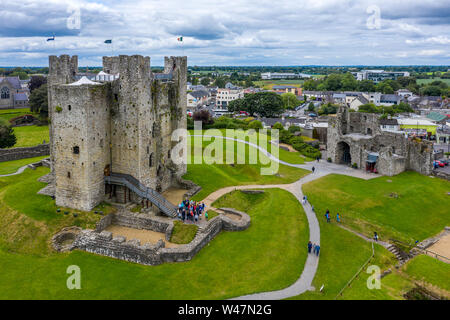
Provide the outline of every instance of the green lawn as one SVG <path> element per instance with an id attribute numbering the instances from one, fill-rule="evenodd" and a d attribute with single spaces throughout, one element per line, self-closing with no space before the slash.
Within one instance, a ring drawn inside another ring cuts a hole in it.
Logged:
<path id="1" fill-rule="evenodd" d="M 174 221 L 174 226 L 171 237 L 170 242 L 180 244 L 185 244 L 191 242 L 194 238 L 197 232 L 198 228 L 198 226 L 193 224 L 185 224 L 180 221 Z"/>
<path id="2" fill-rule="evenodd" d="M 37 145 L 42 144 L 44 140 L 48 143 L 49 141 L 49 126 L 21 126 L 19 127 L 14 127 L 13 129 L 16 135 L 17 141 L 14 147 L 28 147 Z"/>
<path id="3" fill-rule="evenodd" d="M 421 175 L 414 172 L 406 172 L 393 177 L 380 177 L 368 181 L 351 177 L 336 175 L 330 175 L 312 182 L 305 185 L 304 190 L 311 202 L 316 208 L 319 220 L 323 220 L 326 209 L 330 209 L 333 219 L 338 211 L 341 215 L 342 223 L 370 237 L 376 230 L 382 240 L 397 239 L 407 242 L 421 241 L 442 231 L 444 227 L 450 225 L 449 199 L 447 194 L 450 190 L 450 183 L 444 180 Z"/>
<path id="4" fill-rule="evenodd" d="M 438 287 L 448 291 L 450 294 L 450 264 L 441 261 L 426 255 L 419 255 L 408 262 L 404 267 L 404 272 L 414 279 L 420 281 L 424 281 Z"/>
<path id="5" fill-rule="evenodd" d="M 5 299 L 181 299 L 220 299 L 256 292 L 281 289 L 290 285 L 298 278 L 305 262 L 306 255 L 303 248 L 308 238 L 307 220 L 299 203 L 290 193 L 282 190 L 268 190 L 262 195 L 237 195 L 222 201 L 223 205 L 232 206 L 239 210 L 246 210 L 253 220 L 249 229 L 241 232 L 222 232 L 189 262 L 164 264 L 159 266 L 145 266 L 78 251 L 67 253 L 56 253 L 48 251 L 48 241 L 55 229 L 79 223 L 84 225 L 93 224 L 98 215 L 83 213 L 76 219 L 57 212 L 50 197 L 40 196 L 35 193 L 43 184 L 35 181 L 37 177 L 47 172 L 45 167 L 17 176 L 0 179 L 0 264 L 2 268 L 0 275 L 0 298 Z M 67 290 L 66 285 L 67 275 L 66 270 L 69 265 L 78 265 L 81 270 L 81 290 Z M 284 214 L 274 214 L 273 208 L 277 208 Z"/>
<path id="6" fill-rule="evenodd" d="M 0 118 L 10 121 L 9 120 L 16 117 L 21 116 L 28 114 L 32 114 L 29 108 L 21 108 L 19 109 L 0 109 Z"/>
<path id="7" fill-rule="evenodd" d="M 269 160 L 266 156 L 262 155 L 255 164 L 249 164 L 250 149 L 257 150 L 245 144 L 231 141 L 231 147 L 228 147 L 222 138 L 217 140 L 221 146 L 216 149 L 223 150 L 222 160 L 226 159 L 226 151 L 234 147 L 234 159 L 235 163 L 241 161 L 247 164 L 207 164 L 205 159 L 212 159 L 212 157 L 206 157 L 200 158 L 195 156 L 194 145 L 191 146 L 191 164 L 188 165 L 188 172 L 183 178 L 193 181 L 202 187 L 201 191 L 192 198 L 195 200 L 200 200 L 216 190 L 220 189 L 226 186 L 252 184 L 278 184 L 291 183 L 299 179 L 310 172 L 302 169 L 286 166 Z M 206 148 L 213 143 L 217 139 L 212 139 L 212 141 L 203 141 L 202 148 L 196 147 L 203 155 Z M 260 168 L 266 168 L 272 174 L 263 175 Z M 200 160 L 201 164 L 194 164 L 196 159 Z M 238 145 L 244 147 L 239 150 Z"/>
<path id="8" fill-rule="evenodd" d="M 328 224 L 321 219 L 321 214 L 317 214 L 319 221 L 321 232 L 321 245 L 319 265 L 313 284 L 316 290 L 307 292 L 291 299 L 314 300 L 324 299 L 328 300 L 335 299 L 340 291 L 370 257 L 372 253 L 371 244 L 357 236 L 333 224 Z M 394 258 L 382 246 L 375 246 L 375 257 L 379 264 L 385 265 Z M 368 288 L 364 286 L 357 289 L 357 296 L 368 297 L 370 293 Z M 340 299 L 345 298 L 349 289 L 346 289 L 342 297 L 337 297 Z M 322 292 L 318 290 L 324 285 Z"/>
<path id="9" fill-rule="evenodd" d="M 10 161 L 0 162 L 0 175 L 8 174 L 16 172 L 19 168 L 28 164 L 34 163 L 48 157 L 49 156 L 42 156 L 40 157 L 36 157 L 17 160 Z"/>

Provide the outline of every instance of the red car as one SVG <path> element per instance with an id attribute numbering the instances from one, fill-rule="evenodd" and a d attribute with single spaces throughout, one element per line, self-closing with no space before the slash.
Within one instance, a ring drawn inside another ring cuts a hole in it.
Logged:
<path id="1" fill-rule="evenodd" d="M 443 167 L 446 165 L 444 163 L 437 160 L 435 162 L 434 160 L 434 164 L 435 168 L 436 166 Z"/>

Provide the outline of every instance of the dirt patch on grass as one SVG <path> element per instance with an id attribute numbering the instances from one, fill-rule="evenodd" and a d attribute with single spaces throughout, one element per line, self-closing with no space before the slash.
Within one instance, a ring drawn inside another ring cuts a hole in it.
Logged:
<path id="1" fill-rule="evenodd" d="M 113 237 L 118 236 L 124 236 L 127 240 L 136 239 L 140 240 L 142 246 L 146 243 L 155 244 L 161 239 L 166 243 L 165 247 L 170 248 L 179 246 L 176 244 L 172 243 L 165 240 L 165 234 L 163 233 L 147 230 L 136 229 L 122 226 L 114 225 L 109 225 L 105 230 L 113 233 Z"/>
<path id="2" fill-rule="evenodd" d="M 184 198 L 184 194 L 189 190 L 176 188 L 171 187 L 162 193 L 162 194 L 168 201 L 174 205 L 178 205 Z"/>
<path id="3" fill-rule="evenodd" d="M 224 215 L 235 221 L 237 221 L 241 220 L 241 216 L 236 214 L 230 213 L 224 213 Z"/>
<path id="4" fill-rule="evenodd" d="M 435 243 L 427 249 L 429 250 L 440 255 L 450 258 L 450 233 L 442 237 Z M 434 256 L 431 254 L 430 254 L 430 255 Z"/>

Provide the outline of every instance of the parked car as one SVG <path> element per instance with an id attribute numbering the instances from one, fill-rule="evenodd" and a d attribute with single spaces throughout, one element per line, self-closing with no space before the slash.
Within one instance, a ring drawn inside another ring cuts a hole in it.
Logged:
<path id="1" fill-rule="evenodd" d="M 440 167 L 444 167 L 446 165 L 442 162 L 437 160 L 436 159 L 433 163 L 434 168 Z"/>
<path id="2" fill-rule="evenodd" d="M 442 159 L 438 161 L 442 163 L 446 166 L 450 165 L 449 164 L 449 160 L 447 159 Z"/>

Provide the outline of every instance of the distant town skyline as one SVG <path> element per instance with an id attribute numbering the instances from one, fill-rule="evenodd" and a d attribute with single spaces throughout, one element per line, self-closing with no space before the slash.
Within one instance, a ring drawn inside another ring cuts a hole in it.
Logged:
<path id="1" fill-rule="evenodd" d="M 450 65 L 450 4 L 449 0 L 397 1 L 312 0 L 282 1 L 276 2 L 263 0 L 229 1 L 198 0 L 190 1 L 125 1 L 83 0 L 79 1 L 37 0 L 2 0 L 2 10 L 0 14 L 0 66 L 48 66 L 48 55 L 70 54 L 79 55 L 79 66 L 100 66 L 103 55 L 136 54 L 152 56 L 151 66 L 163 66 L 163 55 L 187 55 L 190 66 L 397 66 L 422 65 Z M 111 45 L 104 42 L 112 39 Z"/>

